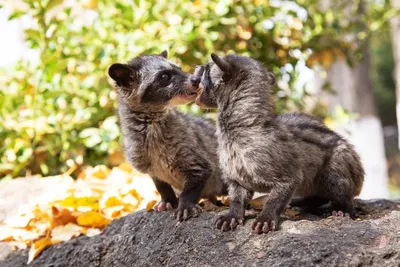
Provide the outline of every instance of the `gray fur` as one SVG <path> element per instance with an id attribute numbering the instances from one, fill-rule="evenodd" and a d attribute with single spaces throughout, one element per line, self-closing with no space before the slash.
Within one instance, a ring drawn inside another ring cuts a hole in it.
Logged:
<path id="1" fill-rule="evenodd" d="M 201 197 L 215 200 L 216 196 L 227 193 L 226 188 L 220 176 L 217 154 L 217 142 L 215 134 L 215 126 L 205 119 L 181 113 L 174 108 L 175 104 L 189 103 L 194 100 L 195 93 L 187 91 L 188 83 L 188 74 L 184 73 L 178 66 L 166 59 L 166 51 L 158 55 L 149 55 L 136 57 L 127 64 L 113 64 L 109 70 L 109 76 L 115 80 L 119 104 L 118 110 L 123 136 L 123 142 L 126 156 L 130 163 L 141 172 L 149 174 L 152 178 L 162 198 L 158 211 L 162 211 L 167 207 L 177 207 L 176 216 L 181 220 L 197 215 L 198 209 L 196 205 Z M 181 193 L 178 202 L 172 187 Z"/>
<path id="2" fill-rule="evenodd" d="M 205 65 L 196 75 L 201 76 L 201 93 L 195 101 L 203 106 L 218 107 L 217 133 L 219 146 L 219 159 L 223 174 L 229 187 L 231 202 L 229 213 L 217 220 L 217 227 L 226 230 L 233 229 L 244 220 L 245 207 L 255 191 L 268 193 L 263 209 L 253 225 L 253 230 L 259 233 L 277 229 L 280 215 L 293 195 L 304 197 L 308 202 L 322 203 L 330 200 L 334 209 L 339 210 L 338 214 L 347 213 L 354 217 L 353 198 L 359 194 L 363 183 L 364 171 L 354 147 L 338 134 L 330 130 L 321 122 L 311 116 L 297 113 L 276 115 L 274 109 L 274 102 L 271 96 L 271 88 L 275 81 L 274 76 L 270 73 L 256 60 L 238 55 L 228 55 L 222 58 L 212 55 L 213 61 Z"/>

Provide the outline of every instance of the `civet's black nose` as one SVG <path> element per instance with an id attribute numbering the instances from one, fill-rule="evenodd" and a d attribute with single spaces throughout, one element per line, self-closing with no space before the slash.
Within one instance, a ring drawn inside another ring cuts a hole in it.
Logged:
<path id="1" fill-rule="evenodd" d="M 193 86 L 198 86 L 200 83 L 201 78 L 193 75 L 190 77 L 190 81 Z"/>

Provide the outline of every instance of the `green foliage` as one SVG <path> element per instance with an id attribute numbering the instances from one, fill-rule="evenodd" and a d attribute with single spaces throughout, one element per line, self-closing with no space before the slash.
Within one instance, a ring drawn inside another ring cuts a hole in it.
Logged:
<path id="1" fill-rule="evenodd" d="M 373 85 L 379 114 L 383 125 L 396 125 L 396 96 L 393 72 L 394 68 L 393 51 L 391 42 L 390 25 L 384 24 L 380 31 L 375 34 L 371 40 L 372 54 L 372 64 L 371 69 Z"/>
<path id="2" fill-rule="evenodd" d="M 0 147 L 0 177 L 24 175 L 27 171 L 47 175 L 66 171 L 72 166 L 98 163 L 115 164 L 121 151 L 119 140 L 120 136 L 115 115 L 116 99 L 106 72 L 109 65 L 114 62 L 123 62 L 142 53 L 157 53 L 166 48 L 173 60 L 181 64 L 185 71 L 191 71 L 193 66 L 207 62 L 212 51 L 223 54 L 233 52 L 251 56 L 261 61 L 276 74 L 279 82 L 275 89 L 278 111 L 304 110 L 308 94 L 303 86 L 296 86 L 297 68 L 301 65 L 311 66 L 317 63 L 327 67 L 338 56 L 349 57 L 357 48 L 345 41 L 343 37 L 357 28 L 360 22 L 352 20 L 352 14 L 358 13 L 350 7 L 350 15 L 343 12 L 347 5 L 354 5 L 349 1 L 333 1 L 334 6 L 322 8 L 319 1 L 271 1 L 251 0 L 197 1 L 91 0 L 81 1 L 70 6 L 61 0 L 24 0 L 24 5 L 14 10 L 9 19 L 13 19 L 26 15 L 33 18 L 34 25 L 25 30 L 25 41 L 31 48 L 40 52 L 39 62 L 35 64 L 22 60 L 12 69 L 2 70 L 0 75 L 6 77 L 1 83 L 0 102 L 0 136 L 5 144 Z M 381 15 L 376 19 L 366 16 L 367 25 L 391 16 L 386 7 L 373 12 Z M 203 113 L 194 106 L 187 106 L 180 109 L 196 113 Z M 313 109 L 318 114 L 327 115 L 322 104 Z M 358 34 L 364 38 L 370 33 L 369 28 Z M 380 24 L 374 24 L 375 31 Z"/>

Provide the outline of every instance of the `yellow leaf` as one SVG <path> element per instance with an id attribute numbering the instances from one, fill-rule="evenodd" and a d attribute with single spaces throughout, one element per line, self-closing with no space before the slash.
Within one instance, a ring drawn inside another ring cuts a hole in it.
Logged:
<path id="1" fill-rule="evenodd" d="M 77 221 L 79 225 L 83 226 L 99 228 L 105 227 L 109 222 L 110 224 L 110 220 L 98 213 L 93 211 L 88 211 L 90 212 L 86 212 L 78 216 Z"/>
<path id="2" fill-rule="evenodd" d="M 45 237 L 33 243 L 33 244 L 29 251 L 28 264 L 34 260 L 43 250 L 52 244 L 50 239 L 46 237 Z"/>
<path id="3" fill-rule="evenodd" d="M 129 173 L 132 172 L 133 169 L 132 168 L 130 164 L 126 162 L 121 163 L 118 167 L 120 169 L 124 171 Z"/>
<path id="4" fill-rule="evenodd" d="M 103 165 L 99 165 L 95 167 L 94 167 L 91 174 L 93 175 L 91 176 L 98 178 L 103 179 L 107 178 L 108 174 L 111 172 L 109 168 L 107 166 Z"/>
<path id="5" fill-rule="evenodd" d="M 202 4 L 201 0 L 195 0 L 193 3 L 194 6 L 201 6 Z"/>
<path id="6" fill-rule="evenodd" d="M 67 207 L 75 208 L 84 206 L 87 207 L 91 207 L 93 211 L 94 210 L 98 209 L 98 197 L 81 197 L 77 198 L 73 196 L 70 196 L 60 202 L 60 205 Z"/>
<path id="7" fill-rule="evenodd" d="M 108 161 L 110 165 L 115 166 L 119 165 L 125 161 L 124 153 L 122 151 L 116 150 L 118 151 L 110 152 L 109 151 L 108 157 Z M 102 97 L 104 98 L 100 98 L 100 102 L 104 105 L 105 108 L 110 107 L 111 101 L 109 101 L 109 98 L 105 96 Z"/>
<path id="8" fill-rule="evenodd" d="M 113 197 L 108 198 L 105 203 L 105 207 L 107 208 L 117 206 L 123 205 L 124 203 L 124 202 L 120 200 L 120 199 L 115 196 L 111 196 Z"/>
<path id="9" fill-rule="evenodd" d="M 82 232 L 82 227 L 72 223 L 68 223 L 67 225 L 61 225 L 54 228 L 51 232 L 51 240 L 53 244 L 58 242 L 65 241 L 69 240 L 80 235 Z"/>
<path id="10" fill-rule="evenodd" d="M 45 208 L 42 209 L 38 206 L 40 205 L 35 205 L 34 209 L 32 211 L 35 217 L 35 219 L 39 220 L 48 221 L 50 220 L 50 213 L 48 211 L 48 205 L 45 205 Z"/>
<path id="11" fill-rule="evenodd" d="M 116 218 L 120 216 L 121 215 L 121 211 L 123 211 L 125 207 L 124 205 L 119 205 L 121 206 L 115 206 L 103 209 L 102 212 L 106 217 L 111 218 Z"/>
<path id="12" fill-rule="evenodd" d="M 146 211 L 148 212 L 152 211 L 152 209 L 157 202 L 156 200 L 151 200 L 153 201 L 149 201 L 146 206 Z"/>
<path id="13" fill-rule="evenodd" d="M 123 198 L 123 202 L 133 207 L 135 207 L 139 206 L 139 202 L 137 198 L 136 198 L 131 195 L 127 195 Z"/>
<path id="14" fill-rule="evenodd" d="M 83 2 L 83 7 L 89 9 L 96 9 L 98 5 L 98 0 L 86 0 L 84 1 Z"/>
<path id="15" fill-rule="evenodd" d="M 124 196 L 129 194 L 136 198 L 136 199 L 140 201 L 141 200 L 143 199 L 140 195 L 136 189 L 133 189 L 129 191 L 125 194 L 124 195 Z"/>

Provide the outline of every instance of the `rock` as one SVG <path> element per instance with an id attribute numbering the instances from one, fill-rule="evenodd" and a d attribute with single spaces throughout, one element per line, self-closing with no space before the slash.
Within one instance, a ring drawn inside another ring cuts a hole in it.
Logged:
<path id="1" fill-rule="evenodd" d="M 199 217 L 178 224 L 169 212 L 159 213 L 140 211 L 113 221 L 100 236 L 82 237 L 52 246 L 41 253 L 29 266 L 83 266 L 87 267 L 98 266 L 276 266 L 400 266 L 400 202 L 384 200 L 363 201 L 357 200 L 357 210 L 360 218 L 354 221 L 348 218 L 330 217 L 301 212 L 289 213 L 284 214 L 280 230 L 262 235 L 253 234 L 250 229 L 252 221 L 256 215 L 254 211 L 249 211 L 245 225 L 233 232 L 222 232 L 214 228 L 212 223 L 220 213 L 204 212 Z M 0 266 L 5 267 L 27 266 L 28 249 L 10 253 L 4 260 L 0 261 Z M 321 208 L 320 214 L 327 211 Z"/>

